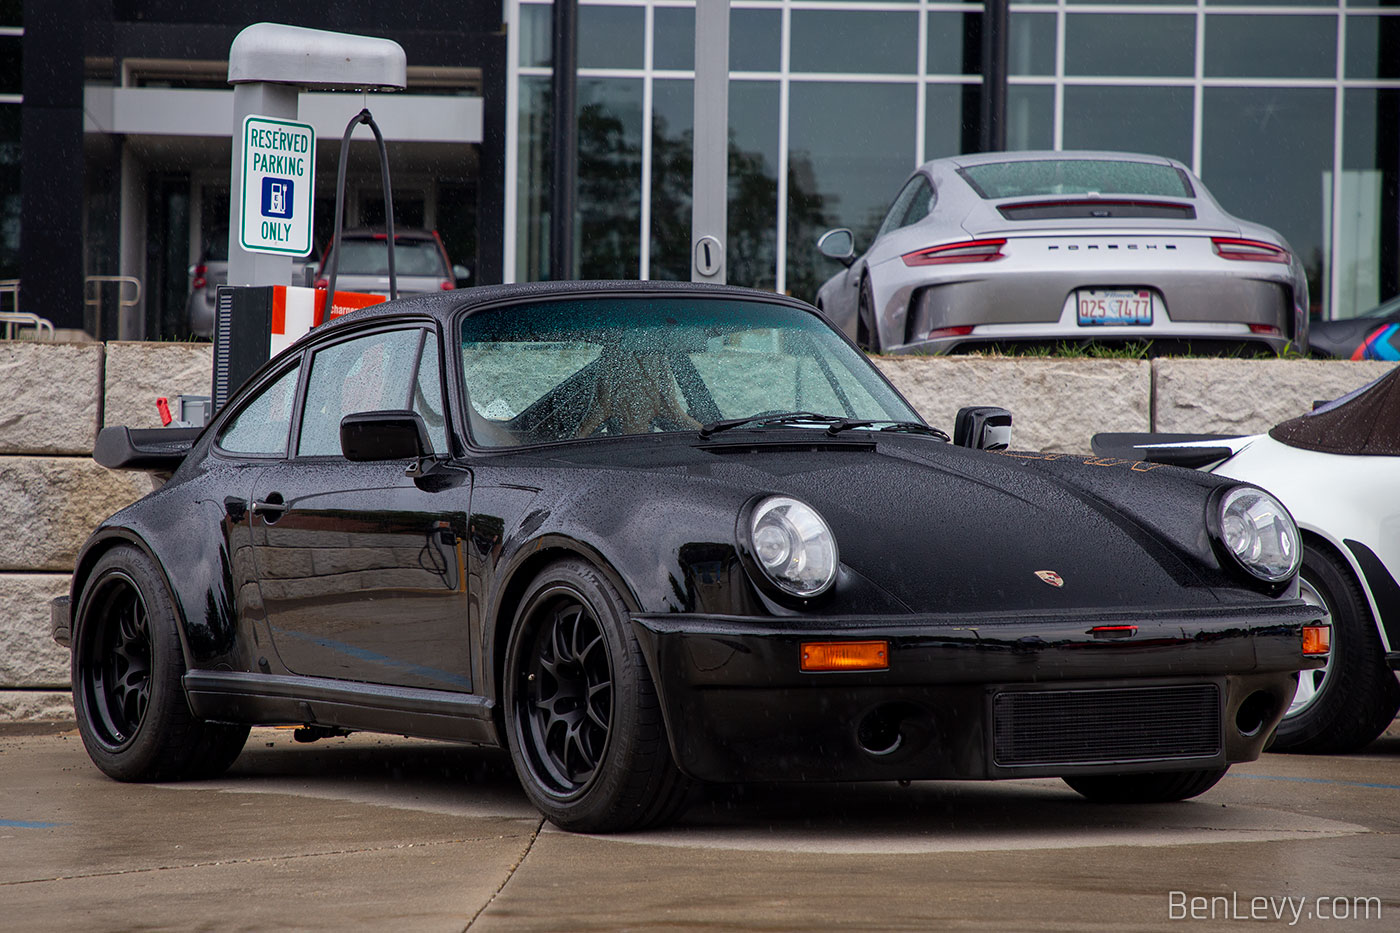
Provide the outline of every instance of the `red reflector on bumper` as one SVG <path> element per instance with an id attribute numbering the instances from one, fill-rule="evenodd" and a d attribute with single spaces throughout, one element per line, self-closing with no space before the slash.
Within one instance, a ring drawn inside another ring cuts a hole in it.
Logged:
<path id="1" fill-rule="evenodd" d="M 927 335 L 926 339 L 936 339 L 954 336 L 965 336 L 969 334 L 973 331 L 973 326 L 966 325 L 932 329 Z"/>
<path id="2" fill-rule="evenodd" d="M 1133 636 L 1138 630 L 1137 625 L 1103 625 L 1091 628 L 1088 633 L 1097 638 L 1124 638 Z"/>

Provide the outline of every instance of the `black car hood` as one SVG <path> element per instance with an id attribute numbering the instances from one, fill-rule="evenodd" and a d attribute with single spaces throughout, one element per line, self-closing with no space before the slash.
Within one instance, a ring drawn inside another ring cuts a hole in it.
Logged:
<path id="1" fill-rule="evenodd" d="M 1219 604 L 1214 587 L 1225 581 L 1206 537 L 1204 519 L 1209 488 L 1222 482 L 1216 477 L 1153 464 L 1088 457 L 972 451 L 917 436 L 821 439 L 818 430 L 754 431 L 748 438 L 726 435 L 707 443 L 661 444 L 644 438 L 554 452 L 554 463 L 645 472 L 648 494 L 710 497 L 723 515 L 734 515 L 747 498 L 767 493 L 791 495 L 817 507 L 834 530 L 842 563 L 915 612 L 1006 611 L 1076 608 L 1206 606 Z M 624 493 L 641 485 L 619 478 L 614 486 Z"/>

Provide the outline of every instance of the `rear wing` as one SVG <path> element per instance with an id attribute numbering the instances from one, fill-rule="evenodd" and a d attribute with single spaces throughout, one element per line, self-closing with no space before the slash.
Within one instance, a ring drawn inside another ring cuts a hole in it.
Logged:
<path id="1" fill-rule="evenodd" d="M 157 473 L 171 473 L 182 463 L 202 431 L 202 427 L 180 428 L 132 429 L 126 426 L 104 427 L 98 434 L 93 456 L 98 463 L 110 469 L 143 471 Z"/>

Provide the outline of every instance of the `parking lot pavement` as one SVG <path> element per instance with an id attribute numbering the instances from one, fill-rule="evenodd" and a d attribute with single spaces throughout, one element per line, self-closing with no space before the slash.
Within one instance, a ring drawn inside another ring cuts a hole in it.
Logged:
<path id="1" fill-rule="evenodd" d="M 170 785 L 122 785 L 97 773 L 71 730 L 24 736 L 0 730 L 0 928 L 8 930 L 619 930 L 623 929 L 1088 930 L 1219 929 L 1266 916 L 1295 929 L 1389 930 L 1400 915 L 1400 727 L 1361 754 L 1344 757 L 1271 756 L 1234 770 L 1219 786 L 1193 802 L 1141 807 L 1088 805 L 1057 781 L 720 788 L 701 795 L 680 823 L 665 830 L 614 837 L 577 837 L 540 824 L 499 753 L 387 737 L 357 736 L 300 747 L 286 730 L 258 729 L 229 775 L 217 781 Z"/>

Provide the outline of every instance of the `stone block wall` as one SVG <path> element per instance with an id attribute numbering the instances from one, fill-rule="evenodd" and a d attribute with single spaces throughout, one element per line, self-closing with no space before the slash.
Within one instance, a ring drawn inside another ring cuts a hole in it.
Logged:
<path id="1" fill-rule="evenodd" d="M 147 474 L 105 470 L 91 459 L 97 432 L 108 423 L 154 428 L 160 425 L 156 397 L 209 393 L 213 351 L 209 345 L 169 343 L 49 343 L 5 341 L 0 342 L 0 722 L 72 719 L 68 654 L 49 637 L 49 601 L 68 592 L 72 566 L 82 542 L 101 520 L 153 489 Z"/>
<path id="2" fill-rule="evenodd" d="M 51 344 L 0 341 L 0 722 L 72 719 L 67 653 L 52 642 L 49 632 L 49 600 L 67 591 L 75 553 L 97 522 L 151 490 L 147 474 L 106 470 L 90 459 L 97 432 L 102 425 L 159 426 L 156 397 L 208 393 L 213 362 L 211 345 L 170 343 Z M 1086 453 L 1093 433 L 1142 431 L 1255 433 L 1311 409 L 1313 401 L 1338 397 L 1387 372 L 1391 364 L 1341 361 L 1205 359 L 1118 360 L 952 357 L 881 357 L 875 361 L 925 419 L 951 433 L 957 408 L 969 405 L 998 405 L 1014 412 L 1013 444 L 1020 449 Z"/>
<path id="3" fill-rule="evenodd" d="M 1201 358 L 1197 359 L 1161 359 L 1154 362 L 1155 380 L 1154 431 L 1174 433 L 1260 434 L 1276 424 L 1310 411 L 1316 401 L 1333 400 L 1384 375 L 1396 364 L 1379 361 L 1307 360 L 1242 360 Z"/>
<path id="4" fill-rule="evenodd" d="M 1020 449 L 1062 452 L 1088 452 L 1091 435 L 1097 432 L 1145 432 L 1151 429 L 1152 363 L 1146 360 L 1045 359 L 1014 358 L 890 356 L 876 359 L 881 369 L 927 422 L 952 434 L 957 411 L 963 406 L 994 405 L 1013 412 L 1012 445 Z"/>

